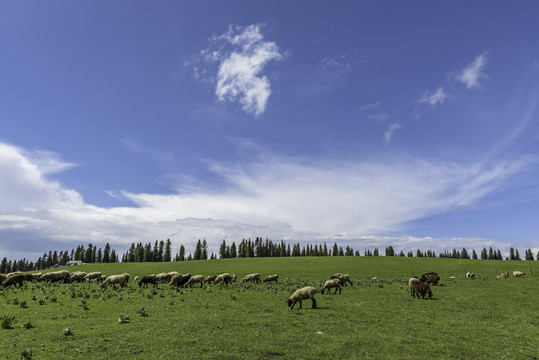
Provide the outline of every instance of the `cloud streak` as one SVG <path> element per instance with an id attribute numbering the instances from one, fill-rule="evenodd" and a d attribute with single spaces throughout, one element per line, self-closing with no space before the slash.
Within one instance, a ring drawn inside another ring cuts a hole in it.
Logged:
<path id="1" fill-rule="evenodd" d="M 423 93 L 423 94 L 418 101 L 420 103 L 427 103 L 434 107 L 439 104 L 442 104 L 448 96 L 444 91 L 443 87 L 439 87 L 434 93 L 429 92 L 428 90 Z"/>
<path id="2" fill-rule="evenodd" d="M 80 194 L 50 179 L 21 149 L 5 144 L 0 144 L 0 175 L 3 186 L 0 190 L 0 235 L 16 233 L 29 239 L 41 239 L 38 247 L 49 242 L 76 244 L 91 242 L 97 244 L 108 242 L 121 249 L 133 242 L 143 242 L 169 238 L 175 243 L 194 244 L 198 238 L 206 238 L 211 248 L 216 249 L 223 239 L 238 241 L 245 237 L 266 236 L 270 238 L 302 242 L 311 241 L 333 241 L 335 234 L 346 234 L 345 240 L 357 248 L 365 235 L 380 237 L 406 229 L 409 222 L 452 210 L 456 202 L 464 206 L 479 202 L 488 195 L 504 189 L 514 177 L 525 170 L 532 160 L 518 159 L 492 164 L 478 163 L 458 164 L 436 161 L 428 162 L 414 158 L 390 159 L 380 162 L 334 162 L 336 166 L 329 168 L 320 160 L 281 158 L 271 154 L 265 154 L 245 165 L 210 163 L 209 169 L 228 185 L 216 192 L 203 185 L 189 193 L 167 195 L 121 192 L 121 196 L 130 200 L 136 206 L 103 208 L 86 203 Z M 0 240 L 0 250 L 7 248 L 6 240 Z M 1 235 L 1 239 L 13 238 Z"/>
<path id="3" fill-rule="evenodd" d="M 477 88 L 481 85 L 479 82 L 481 78 L 485 78 L 488 76 L 483 72 L 484 66 L 485 68 L 487 62 L 487 58 L 486 54 L 482 54 L 475 57 L 474 61 L 466 66 L 462 71 L 458 73 L 457 78 L 460 81 L 465 84 L 468 89 L 472 89 Z"/>

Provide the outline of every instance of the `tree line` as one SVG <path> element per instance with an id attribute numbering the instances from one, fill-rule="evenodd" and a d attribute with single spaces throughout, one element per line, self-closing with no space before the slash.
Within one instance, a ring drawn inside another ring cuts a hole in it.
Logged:
<path id="1" fill-rule="evenodd" d="M 89 243 L 87 247 L 80 245 L 70 251 L 50 251 L 39 258 L 35 263 L 24 259 L 10 261 L 5 256 L 0 264 L 0 273 L 7 273 L 15 271 L 26 271 L 41 270 L 53 267 L 64 266 L 70 261 L 77 260 L 87 263 L 143 262 L 162 262 L 218 259 L 215 253 L 208 254 L 208 245 L 205 239 L 197 241 L 194 252 L 186 254 L 185 246 L 181 244 L 178 252 L 172 257 L 172 242 L 168 239 L 150 243 L 132 243 L 128 250 L 119 258 L 115 250 L 107 243 L 103 249 Z M 254 240 L 244 238 L 237 246 L 234 241 L 228 245 L 224 239 L 219 247 L 218 254 L 219 258 L 274 257 L 311 256 L 361 256 L 360 251 L 347 246 L 344 248 L 336 243 L 328 247 L 327 243 L 319 244 L 307 244 L 302 246 L 298 243 L 294 244 L 286 243 L 282 240 L 278 242 L 258 237 Z M 478 256 L 474 248 L 471 253 L 466 248 L 449 250 L 438 254 L 431 250 L 423 251 L 419 249 L 405 253 L 401 250 L 398 254 L 390 244 L 384 251 L 384 256 L 445 258 L 495 260 L 503 260 L 500 249 L 483 248 Z M 511 247 L 509 254 L 504 260 L 539 260 L 539 251 L 535 257 L 531 249 L 526 249 L 524 259 L 521 259 L 518 249 Z M 381 256 L 381 251 L 377 248 L 364 250 L 363 256 Z"/>

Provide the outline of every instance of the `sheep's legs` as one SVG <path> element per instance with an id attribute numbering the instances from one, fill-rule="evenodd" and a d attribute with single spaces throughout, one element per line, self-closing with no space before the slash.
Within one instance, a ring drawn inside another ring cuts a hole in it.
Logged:
<path id="1" fill-rule="evenodd" d="M 316 301 L 313 297 L 312 299 L 312 308 L 315 309 L 316 309 Z"/>

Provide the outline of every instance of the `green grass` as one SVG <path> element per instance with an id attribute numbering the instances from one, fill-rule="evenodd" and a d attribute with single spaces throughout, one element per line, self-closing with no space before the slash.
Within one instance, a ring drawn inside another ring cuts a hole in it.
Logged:
<path id="1" fill-rule="evenodd" d="M 308 258 L 234 259 L 172 263 L 104 264 L 72 268 L 68 270 L 99 271 L 108 274 L 127 272 L 132 276 L 171 271 L 207 275 L 235 271 L 240 278 L 247 273 L 260 272 L 264 276 L 275 272 L 281 276 L 278 284 L 234 284 L 230 286 L 213 285 L 177 291 L 163 284 L 158 288 L 139 289 L 132 281 L 126 289 L 100 289 L 98 284 L 52 284 L 30 283 L 19 289 L 0 290 L 0 316 L 15 316 L 11 329 L 1 329 L 0 359 L 19 359 L 24 351 L 31 349 L 34 359 L 369 359 L 539 359 L 539 279 L 529 276 L 529 267 L 534 274 L 539 274 L 539 262 L 501 261 L 481 261 L 446 259 L 365 257 Z M 310 285 L 320 288 L 324 280 L 335 272 L 350 273 L 355 287 L 344 287 L 341 295 L 316 295 L 318 309 L 311 309 L 311 300 L 303 301 L 303 310 L 288 310 L 285 300 L 299 287 Z M 409 275 L 436 270 L 441 275 L 441 285 L 433 287 L 434 300 L 419 300 L 411 297 L 406 283 Z M 494 280 L 494 265 L 499 272 L 519 270 L 528 273 L 523 279 Z M 473 280 L 463 278 L 466 271 L 474 272 L 478 278 Z M 29 321 L 33 327 L 24 326 Z M 377 281 L 369 280 L 376 275 Z"/>

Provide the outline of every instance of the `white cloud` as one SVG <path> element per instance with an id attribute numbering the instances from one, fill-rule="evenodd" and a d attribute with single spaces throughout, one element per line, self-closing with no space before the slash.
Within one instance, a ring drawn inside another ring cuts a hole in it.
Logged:
<path id="1" fill-rule="evenodd" d="M 444 101 L 449 95 L 447 95 L 444 91 L 443 87 L 441 87 L 436 90 L 436 92 L 432 93 L 427 90 L 420 98 L 418 101 L 420 103 L 429 103 L 430 105 L 434 107 L 438 104 L 442 104 Z"/>
<path id="2" fill-rule="evenodd" d="M 362 105 L 359 110 L 360 112 L 362 111 L 369 110 L 373 110 L 379 107 L 382 103 L 381 101 L 375 101 L 377 102 Z"/>
<path id="3" fill-rule="evenodd" d="M 388 114 L 384 112 L 380 112 L 380 113 L 371 114 L 367 115 L 368 118 L 379 122 L 385 122 L 388 118 Z"/>
<path id="4" fill-rule="evenodd" d="M 391 140 L 394 132 L 402 128 L 402 124 L 401 126 L 397 121 L 397 123 L 391 124 L 389 125 L 387 130 L 384 134 L 384 138 L 386 143 L 389 143 Z"/>
<path id="5" fill-rule="evenodd" d="M 486 54 L 482 54 L 477 56 L 476 56 L 473 62 L 469 64 L 457 75 L 457 79 L 465 84 L 468 89 L 476 88 L 480 86 L 479 80 L 488 76 L 482 72 L 486 64 L 487 60 Z"/>
<path id="6" fill-rule="evenodd" d="M 388 159 L 375 162 L 334 162 L 335 166 L 328 168 L 326 161 L 283 158 L 268 154 L 246 165 L 210 164 L 210 170 L 227 181 L 228 186 L 216 192 L 200 186 L 187 193 L 167 195 L 122 192 L 121 196 L 129 198 L 136 206 L 104 208 L 87 204 L 77 192 L 49 179 L 23 151 L 10 145 L 0 143 L 0 249 L 19 247 L 52 249 L 46 243 L 73 244 L 88 243 L 101 244 L 108 242 L 123 252 L 131 242 L 144 242 L 169 238 L 176 244 L 193 246 L 199 238 L 207 238 L 211 251 L 216 251 L 221 240 L 239 241 L 243 238 L 260 236 L 297 242 L 333 240 L 335 234 L 343 234 L 352 247 L 359 248 L 364 236 L 369 235 L 382 239 L 381 235 L 406 229 L 406 223 L 436 214 L 454 210 L 454 204 L 465 206 L 480 202 L 482 198 L 507 186 L 515 175 L 525 170 L 530 160 L 520 159 L 492 164 L 478 163 L 458 164 L 435 161 L 430 162 L 414 158 Z M 433 248 L 429 242 L 420 248 Z M 445 248 L 443 241 L 437 248 Z M 14 243 L 13 238 L 22 239 Z"/>
<path id="7" fill-rule="evenodd" d="M 221 102 L 227 101 L 238 102 L 242 105 L 242 109 L 247 113 L 258 116 L 264 112 L 271 92 L 270 80 L 263 73 L 265 66 L 272 60 L 278 60 L 283 58 L 275 42 L 264 41 L 260 25 L 251 25 L 246 27 L 230 26 L 227 32 L 219 36 L 210 37 L 211 44 L 209 48 L 202 51 L 199 60 L 208 63 L 218 63 L 217 76 L 215 80 L 215 94 Z M 209 72 L 199 66 L 193 66 L 194 76 L 198 79 Z M 207 78 L 198 81 L 207 82 Z M 189 61 L 188 65 L 192 65 Z"/>

